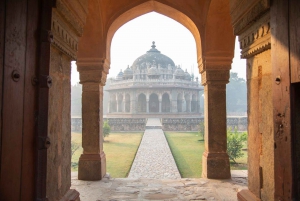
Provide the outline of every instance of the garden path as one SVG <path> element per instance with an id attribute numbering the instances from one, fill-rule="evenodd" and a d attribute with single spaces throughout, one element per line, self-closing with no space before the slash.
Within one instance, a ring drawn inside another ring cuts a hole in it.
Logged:
<path id="1" fill-rule="evenodd" d="M 170 149 L 162 129 L 161 128 L 162 126 L 160 120 L 156 118 L 149 118 L 147 122 L 145 131 L 141 142 L 128 176 L 128 178 L 133 179 L 143 178 L 152 179 L 177 179 L 181 178 L 181 177 Z"/>

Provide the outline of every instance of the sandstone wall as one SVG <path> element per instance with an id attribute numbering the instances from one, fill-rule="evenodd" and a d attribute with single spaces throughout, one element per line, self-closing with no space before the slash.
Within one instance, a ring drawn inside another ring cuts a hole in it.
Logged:
<path id="1" fill-rule="evenodd" d="M 71 99 L 71 86 L 70 82 L 71 68 L 71 59 L 56 48 L 52 46 L 51 49 L 51 56 L 50 75 L 52 79 L 52 87 L 50 88 L 49 109 L 48 133 L 51 143 L 51 145 L 48 150 L 47 171 L 47 197 L 51 200 L 58 200 L 65 195 L 70 188 L 71 184 L 71 147 L 70 143 L 71 135 L 70 107 Z"/>

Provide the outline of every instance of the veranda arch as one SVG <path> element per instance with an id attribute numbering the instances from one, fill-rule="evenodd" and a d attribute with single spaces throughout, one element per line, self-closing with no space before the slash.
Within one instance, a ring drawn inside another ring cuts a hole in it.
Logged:
<path id="1" fill-rule="evenodd" d="M 163 0 L 159 1 L 151 0 L 145 0 L 137 1 L 130 0 L 117 1 L 112 9 L 106 1 L 90 0 L 89 7 L 89 13 L 84 32 L 79 44 L 78 59 L 77 63 L 80 74 L 80 81 L 83 85 L 82 112 L 83 114 L 83 128 L 89 128 L 89 133 L 83 129 L 83 146 L 84 152 L 79 160 L 79 170 L 78 178 L 86 180 L 97 180 L 102 178 L 106 172 L 106 162 L 105 155 L 103 151 L 102 130 L 101 126 L 102 118 L 102 111 L 97 112 L 97 109 L 101 108 L 103 103 L 103 96 L 102 92 L 110 66 L 110 46 L 114 33 L 125 23 L 143 14 L 154 11 L 169 17 L 177 21 L 189 29 L 194 36 L 197 48 L 197 56 L 199 68 L 202 75 L 202 83 L 205 87 L 206 99 L 205 107 L 206 125 L 206 150 L 203 156 L 203 177 L 218 179 L 225 179 L 230 178 L 230 171 L 229 158 L 226 152 L 226 85 L 228 82 L 234 47 L 234 39 L 229 12 L 229 2 L 225 0 L 215 1 L 176 1 Z M 92 110 L 89 103 L 91 100 L 90 96 L 94 96 L 97 106 Z M 229 34 L 225 34 L 219 30 L 222 29 Z M 218 104 L 218 111 L 214 107 Z M 224 23 L 216 23 L 224 20 Z M 217 167 L 210 164 L 218 164 Z M 214 125 L 217 121 L 219 126 Z M 89 121 L 84 119 L 89 117 Z M 100 142 L 97 144 L 92 144 L 95 142 Z M 92 116 L 87 114 L 94 113 Z M 213 86 L 217 84 L 218 88 Z M 95 118 L 91 121 L 91 117 Z"/>

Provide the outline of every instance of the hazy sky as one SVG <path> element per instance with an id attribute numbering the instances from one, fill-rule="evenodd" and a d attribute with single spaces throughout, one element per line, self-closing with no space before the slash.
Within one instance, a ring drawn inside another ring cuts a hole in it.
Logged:
<path id="1" fill-rule="evenodd" d="M 155 41 L 157 49 L 163 54 L 169 57 L 174 61 L 175 65 L 180 65 L 184 71 L 186 68 L 190 74 L 193 68 L 194 77 L 200 77 L 198 68 L 196 52 L 196 46 L 194 38 L 188 29 L 176 21 L 163 15 L 153 12 L 141 16 L 123 25 L 114 35 L 111 46 L 111 66 L 108 77 L 115 77 L 121 69 L 124 70 L 129 65 L 130 67 L 136 58 L 146 53 L 151 47 L 153 41 Z M 232 71 L 238 72 L 239 77 L 246 78 L 246 61 L 241 59 L 240 58 L 240 52 L 239 45 L 236 41 L 235 50 L 235 57 L 233 60 Z M 79 79 L 78 73 L 76 69 L 76 65 L 72 64 L 72 84 L 78 83 Z"/>

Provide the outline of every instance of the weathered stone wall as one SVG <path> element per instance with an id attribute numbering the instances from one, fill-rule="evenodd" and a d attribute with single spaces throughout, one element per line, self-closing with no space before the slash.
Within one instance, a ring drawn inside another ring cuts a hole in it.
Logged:
<path id="1" fill-rule="evenodd" d="M 71 71 L 71 59 L 56 48 L 52 46 L 51 49 L 51 56 L 50 75 L 52 79 L 52 87 L 50 88 L 49 109 L 48 133 L 51 143 L 51 145 L 48 150 L 47 173 L 47 197 L 51 200 L 58 200 L 65 195 L 70 188 L 71 184 L 71 154 L 70 150 L 71 128 L 70 114 L 71 108 L 70 109 L 71 97 L 70 79 Z"/>
<path id="2" fill-rule="evenodd" d="M 163 130 L 168 131 L 198 131 L 199 129 L 200 122 L 204 123 L 204 118 L 202 117 L 200 118 L 162 118 Z M 108 120 L 112 131 L 144 131 L 147 122 L 147 118 L 104 118 L 104 121 Z M 247 126 L 248 124 L 247 117 L 227 117 L 227 128 L 231 127 L 231 131 L 237 128 L 238 131 L 247 131 Z M 82 122 L 81 118 L 72 118 L 72 131 L 81 132 Z"/>

